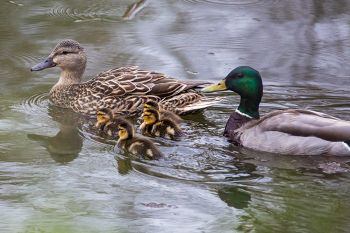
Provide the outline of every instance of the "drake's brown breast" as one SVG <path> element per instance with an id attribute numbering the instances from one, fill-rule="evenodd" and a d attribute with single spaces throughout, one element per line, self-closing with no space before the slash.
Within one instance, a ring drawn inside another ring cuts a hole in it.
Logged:
<path id="1" fill-rule="evenodd" d="M 229 119 L 226 124 L 224 132 L 224 136 L 229 138 L 232 139 L 233 139 L 235 134 L 235 130 L 236 130 L 242 126 L 246 123 L 252 120 L 248 117 L 240 114 L 235 111 L 231 114 Z"/>

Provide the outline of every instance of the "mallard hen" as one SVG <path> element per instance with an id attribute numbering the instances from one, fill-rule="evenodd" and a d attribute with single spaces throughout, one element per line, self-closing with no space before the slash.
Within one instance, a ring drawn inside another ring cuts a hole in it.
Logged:
<path id="1" fill-rule="evenodd" d="M 230 90 L 235 92 L 241 96 L 239 107 L 231 115 L 225 127 L 224 135 L 237 144 L 249 148 L 256 150 L 281 154 L 300 155 L 337 155 L 341 156 L 350 155 L 350 122 L 339 119 L 326 114 L 313 111 L 295 109 L 274 111 L 260 118 L 259 107 L 263 93 L 263 86 L 261 77 L 259 72 L 248 66 L 242 66 L 235 69 L 228 74 L 225 79 L 214 85 L 202 89 L 203 92 L 210 92 Z"/>
<path id="2" fill-rule="evenodd" d="M 157 72 L 143 70 L 136 67 L 125 67 L 113 69 L 100 73 L 94 78 L 85 82 L 81 82 L 82 77 L 86 67 L 87 57 L 84 49 L 78 42 L 68 39 L 58 43 L 46 60 L 32 67 L 30 71 L 38 71 L 57 66 L 61 68 L 61 72 L 59 80 L 52 88 L 49 95 L 52 103 L 57 106 L 64 108 L 70 108 L 79 113 L 95 116 L 97 109 L 106 108 L 112 109 L 113 113 L 126 115 L 130 116 L 142 112 L 142 106 L 146 101 L 151 100 L 158 102 L 161 107 L 166 110 L 172 111 L 178 114 L 184 114 L 208 107 L 216 102 L 216 100 L 207 98 L 193 90 L 208 82 L 198 81 L 190 81 L 178 80 Z"/>

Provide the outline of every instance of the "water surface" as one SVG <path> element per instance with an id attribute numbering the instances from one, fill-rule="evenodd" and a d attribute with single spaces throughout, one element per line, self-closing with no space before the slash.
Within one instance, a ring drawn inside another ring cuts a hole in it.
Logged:
<path id="1" fill-rule="evenodd" d="M 4 0 L 0 8 L 0 97 L 0 205 L 2 212 L 0 223 L 1 232 L 245 232 L 348 232 L 350 228 L 349 165 L 347 158 L 318 157 L 295 157 L 267 154 L 240 149 L 227 142 L 221 135 L 230 113 L 237 105 L 239 98 L 231 93 L 221 93 L 227 100 L 201 113 L 185 117 L 185 138 L 175 142 L 157 139 L 166 157 L 159 161 L 144 161 L 131 159 L 113 150 L 113 142 L 99 137 L 82 117 L 68 111 L 52 107 L 48 101 L 48 92 L 60 74 L 57 68 L 34 73 L 29 73 L 29 68 L 47 56 L 56 43 L 65 38 L 75 39 L 85 47 L 89 57 L 84 79 L 88 79 L 100 72 L 114 67 L 137 65 L 143 68 L 162 72 L 180 79 L 207 80 L 216 81 L 222 78 L 232 69 L 240 65 L 249 65 L 261 71 L 265 87 L 262 108 L 263 113 L 278 109 L 304 108 L 323 112 L 350 121 L 349 87 L 350 39 L 349 18 L 350 2 L 343 0 L 308 1 L 252 0 L 145 0 L 142 9 L 129 17 L 124 14 L 134 2 L 130 0 L 72 1 Z"/>

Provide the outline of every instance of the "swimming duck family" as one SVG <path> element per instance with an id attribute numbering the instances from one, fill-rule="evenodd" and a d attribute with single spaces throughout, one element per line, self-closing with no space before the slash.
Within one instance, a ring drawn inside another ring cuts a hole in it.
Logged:
<path id="1" fill-rule="evenodd" d="M 313 111 L 296 109 L 280 110 L 269 113 L 260 118 L 259 107 L 263 94 L 263 85 L 261 77 L 258 71 L 248 66 L 242 66 L 234 69 L 223 80 L 216 84 L 203 88 L 202 92 L 210 92 L 230 90 L 240 95 L 240 102 L 238 107 L 231 115 L 226 125 L 224 132 L 224 136 L 228 137 L 234 143 L 251 149 L 273 153 L 295 155 L 337 155 L 341 156 L 350 155 L 350 122 L 339 119 L 326 114 Z"/>
<path id="2" fill-rule="evenodd" d="M 59 80 L 52 88 L 49 95 L 51 102 L 55 105 L 64 108 L 70 108 L 79 113 L 94 116 L 98 109 L 107 108 L 112 110 L 114 114 L 125 115 L 135 115 L 142 112 L 142 107 L 144 103 L 150 100 L 156 101 L 164 109 L 180 114 L 185 114 L 205 108 L 214 104 L 216 100 L 208 98 L 194 90 L 207 82 L 200 81 L 181 81 L 173 78 L 161 73 L 139 69 L 138 67 L 124 67 L 108 70 L 101 73 L 91 80 L 84 82 L 81 81 L 87 62 L 87 56 L 84 48 L 76 41 L 69 39 L 58 43 L 46 60 L 32 67 L 30 71 L 38 71 L 57 66 L 61 68 L 61 72 Z"/>

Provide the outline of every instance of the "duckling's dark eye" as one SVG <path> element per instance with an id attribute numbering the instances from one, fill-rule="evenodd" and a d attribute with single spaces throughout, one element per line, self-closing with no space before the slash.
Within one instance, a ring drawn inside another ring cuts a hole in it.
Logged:
<path id="1" fill-rule="evenodd" d="M 236 77 L 241 78 L 245 77 L 244 76 L 244 74 L 242 73 L 238 73 L 236 76 Z"/>

